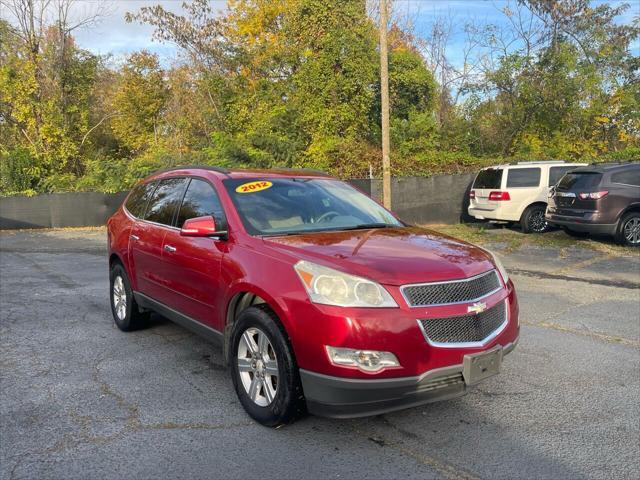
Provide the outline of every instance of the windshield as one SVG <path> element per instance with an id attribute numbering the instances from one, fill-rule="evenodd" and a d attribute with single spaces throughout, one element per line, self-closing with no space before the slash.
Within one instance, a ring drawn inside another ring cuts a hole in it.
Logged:
<path id="1" fill-rule="evenodd" d="M 332 179 L 289 178 L 268 180 L 257 178 L 255 179 L 228 179 L 223 182 L 227 191 L 232 199 L 247 231 L 253 235 L 287 235 L 320 231 L 333 231 L 363 228 L 382 228 L 388 226 L 398 227 L 403 225 L 394 216 L 368 197 L 344 182 Z"/>
<path id="2" fill-rule="evenodd" d="M 488 168 L 480 171 L 477 176 L 475 180 L 472 188 L 477 189 L 500 189 L 501 187 L 502 175 L 503 169 L 498 169 Z"/>

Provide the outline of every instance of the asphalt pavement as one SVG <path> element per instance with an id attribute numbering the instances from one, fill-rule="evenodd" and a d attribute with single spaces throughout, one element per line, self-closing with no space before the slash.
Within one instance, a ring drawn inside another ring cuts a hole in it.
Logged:
<path id="1" fill-rule="evenodd" d="M 343 479 L 410 478 L 571 478 L 639 478 L 640 467 L 640 257 L 634 253 L 614 256 L 574 249 L 533 248 L 501 255 L 512 274 L 520 298 L 522 331 L 518 348 L 505 358 L 502 373 L 473 388 L 462 398 L 365 419 L 337 420 L 309 417 L 276 431 L 258 425 L 245 414 L 234 393 L 228 372 L 222 366 L 221 351 L 180 327 L 156 316 L 149 329 L 127 334 L 115 329 L 109 308 L 105 231 L 95 230 L 0 232 L 0 479 L 185 478 L 339 478 Z"/>

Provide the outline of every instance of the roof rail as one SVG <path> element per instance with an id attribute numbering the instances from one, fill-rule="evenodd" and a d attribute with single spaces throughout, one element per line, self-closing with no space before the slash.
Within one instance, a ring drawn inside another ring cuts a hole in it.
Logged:
<path id="1" fill-rule="evenodd" d="M 179 170 L 188 169 L 197 169 L 213 171 L 220 173 L 227 174 L 230 172 L 227 168 L 221 167 L 202 165 L 180 165 L 182 166 L 177 166 L 159 170 L 155 172 L 155 174 L 162 173 Z"/>
<path id="2" fill-rule="evenodd" d="M 539 164 L 556 164 L 561 163 L 561 164 L 566 163 L 568 163 L 562 160 L 546 160 L 544 161 L 520 161 L 516 163 L 516 165 L 520 165 Z"/>
<path id="3" fill-rule="evenodd" d="M 589 165 L 600 166 L 615 166 L 633 164 L 638 163 L 638 161 L 634 160 L 619 160 L 621 161 L 605 162 L 594 162 Z"/>

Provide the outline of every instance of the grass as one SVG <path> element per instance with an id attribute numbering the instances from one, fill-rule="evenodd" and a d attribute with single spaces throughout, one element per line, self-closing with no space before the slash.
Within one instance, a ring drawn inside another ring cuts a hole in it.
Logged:
<path id="1" fill-rule="evenodd" d="M 640 250 L 615 244 L 613 240 L 605 237 L 578 239 L 569 236 L 562 231 L 556 230 L 541 234 L 531 234 L 527 235 L 516 229 L 497 226 L 490 224 L 458 224 L 456 225 L 429 225 L 428 228 L 481 246 L 490 243 L 496 243 L 505 244 L 505 247 L 501 248 L 504 252 L 510 252 L 528 247 L 545 247 L 561 249 L 561 254 L 569 248 L 583 248 L 595 251 L 609 256 L 640 256 Z"/>
<path id="2" fill-rule="evenodd" d="M 560 256 L 567 254 L 567 248 L 583 248 L 595 251 L 605 255 L 618 257 L 625 256 L 631 257 L 640 255 L 640 249 L 616 245 L 612 239 L 605 237 L 578 239 L 569 236 L 562 231 L 556 230 L 541 234 L 534 234 L 526 235 L 516 228 L 509 228 L 488 224 L 467 224 L 441 225 L 423 225 L 428 228 L 481 246 L 491 243 L 498 243 L 506 245 L 499 249 L 506 253 L 529 247 L 546 247 L 560 249 Z M 41 232 L 46 233 L 65 232 L 102 231 L 106 229 L 103 225 L 94 227 L 79 227 L 8 230 L 0 230 L 0 234 L 13 234 L 21 232 Z"/>

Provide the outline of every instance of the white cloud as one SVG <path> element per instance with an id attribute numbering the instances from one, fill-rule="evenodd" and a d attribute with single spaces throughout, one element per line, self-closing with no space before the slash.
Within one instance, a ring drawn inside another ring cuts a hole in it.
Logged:
<path id="1" fill-rule="evenodd" d="M 142 7 L 147 6 L 160 5 L 167 10 L 178 14 L 183 12 L 182 5 L 184 0 L 76 0 L 71 9 L 71 17 L 76 19 L 99 11 L 105 13 L 98 24 L 74 31 L 74 36 L 79 46 L 97 54 L 111 54 L 118 59 L 134 51 L 145 49 L 159 54 L 165 62 L 176 56 L 177 50 L 175 46 L 169 43 L 162 43 L 152 40 L 153 26 L 136 23 L 127 23 L 124 17 L 127 12 L 137 12 Z M 214 0 L 210 2 L 216 10 L 223 10 L 226 6 L 226 0 Z M 13 22 L 8 10 L 0 8 L 0 17 Z M 53 15 L 49 14 L 48 21 L 53 21 Z"/>
<path id="2" fill-rule="evenodd" d="M 152 41 L 153 27 L 136 23 L 127 23 L 124 17 L 127 12 L 137 12 L 142 6 L 161 5 L 166 9 L 176 13 L 182 13 L 182 0 L 117 0 L 108 2 L 102 2 L 102 6 L 106 5 L 109 14 L 96 26 L 78 31 L 75 35 L 78 45 L 97 54 L 105 54 L 110 53 L 117 57 L 123 56 L 134 51 L 145 49 L 164 55 L 174 56 L 175 48 L 171 45 Z M 86 8 L 87 4 L 91 5 L 98 2 L 86 1 L 80 1 L 77 8 Z"/>

